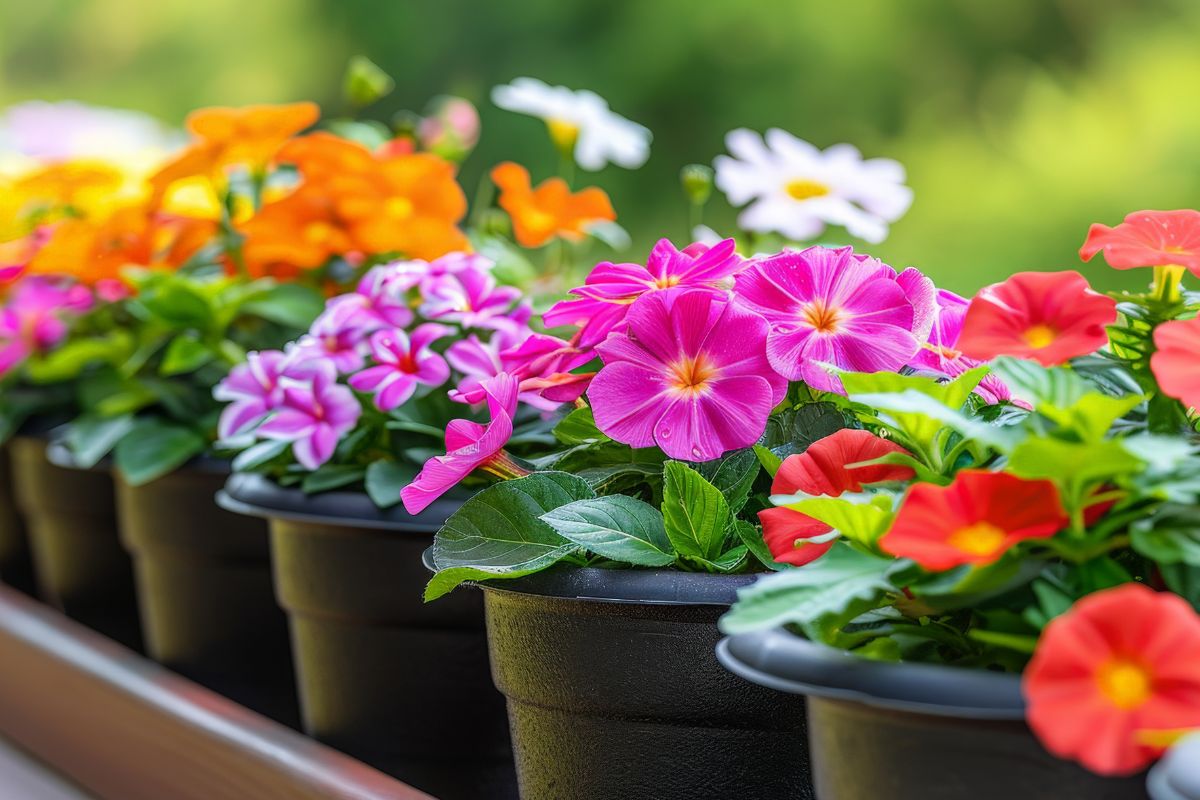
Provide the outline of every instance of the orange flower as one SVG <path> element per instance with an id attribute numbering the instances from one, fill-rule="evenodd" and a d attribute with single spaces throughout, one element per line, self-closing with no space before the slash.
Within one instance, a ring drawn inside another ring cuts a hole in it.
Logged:
<path id="1" fill-rule="evenodd" d="M 259 213 L 241 226 L 240 230 L 246 237 L 243 247 L 243 256 L 248 271 L 253 277 L 271 276 L 282 278 L 294 277 L 300 270 L 317 268 L 336 255 L 345 254 L 355 248 L 344 223 L 336 215 L 332 201 L 318 189 L 303 187 L 292 194 L 278 201 L 266 204 Z"/>
<path id="2" fill-rule="evenodd" d="M 590 187 L 572 195 L 566 182 L 559 178 L 551 178 L 533 189 L 529 173 L 524 167 L 512 162 L 498 164 L 490 175 L 500 190 L 499 205 L 511 216 L 516 242 L 525 247 L 538 247 L 557 237 L 577 241 L 583 238 L 589 225 L 599 222 L 615 220 L 616 216 L 608 197 L 600 188 Z"/>
<path id="3" fill-rule="evenodd" d="M 288 139 L 316 122 L 320 113 L 318 106 L 310 101 L 283 105 L 255 105 L 237 108 L 213 107 L 194 111 L 187 117 L 186 126 L 204 145 L 217 149 L 216 163 L 221 166 L 231 164 L 247 164 L 253 169 L 261 169 L 271 160 Z"/>
<path id="4" fill-rule="evenodd" d="M 1077 760 L 1092 771 L 1105 775 L 1127 775 L 1139 772 L 1155 760 L 1165 749 L 1154 733 L 1200 727 L 1200 617 L 1180 596 L 1156 592 L 1141 584 L 1128 583 L 1084 597 L 1046 627 L 1023 679 L 1027 721 L 1046 748 L 1056 756 Z"/>
<path id="5" fill-rule="evenodd" d="M 995 562 L 1012 546 L 1025 539 L 1050 537 L 1066 526 L 1067 520 L 1055 484 L 1046 480 L 1026 480 L 1006 473 L 963 469 L 950 485 L 916 484 L 909 490 L 889 530 L 878 542 L 882 550 L 899 557 L 909 558 L 928 570 L 943 571 L 965 564 L 984 565 Z"/>

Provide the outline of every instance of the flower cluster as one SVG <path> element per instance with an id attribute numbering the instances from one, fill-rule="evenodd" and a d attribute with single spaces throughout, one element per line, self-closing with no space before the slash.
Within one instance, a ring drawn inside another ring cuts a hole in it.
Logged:
<path id="1" fill-rule="evenodd" d="M 93 303 L 92 293 L 82 285 L 36 277 L 20 282 L 0 310 L 0 378 L 12 371 L 33 355 L 47 352 L 61 342 L 67 335 L 69 319 L 89 310 Z"/>

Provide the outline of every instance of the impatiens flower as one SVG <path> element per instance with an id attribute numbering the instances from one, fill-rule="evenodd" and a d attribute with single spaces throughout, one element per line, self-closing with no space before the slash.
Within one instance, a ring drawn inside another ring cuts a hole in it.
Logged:
<path id="1" fill-rule="evenodd" d="M 865 484 L 912 479 L 914 473 L 910 468 L 900 465 L 848 466 L 880 458 L 893 453 L 907 453 L 901 446 L 864 430 L 843 429 L 812 443 L 803 453 L 791 455 L 783 461 L 772 483 L 771 495 L 822 495 L 835 497 L 847 492 L 862 492 Z M 781 506 L 758 512 L 766 544 L 776 561 L 802 566 L 824 555 L 836 541 L 830 526 L 795 510 Z"/>
<path id="2" fill-rule="evenodd" d="M 917 370 L 926 370 L 951 378 L 955 378 L 984 363 L 963 354 L 957 347 L 969 301 L 949 290 L 938 290 L 936 297 L 936 313 L 928 341 L 919 351 L 909 366 Z M 989 404 L 1013 400 L 1010 390 L 998 377 L 990 373 L 984 376 L 974 391 Z"/>
<path id="3" fill-rule="evenodd" d="M 1138 583 L 1128 583 L 1084 597 L 1046 627 L 1023 678 L 1027 722 L 1047 749 L 1058 757 L 1075 760 L 1101 775 L 1129 775 L 1142 771 L 1166 749 L 1152 741 L 1152 733 L 1200 727 L 1200 618 L 1185 599 L 1171 593 L 1159 593 Z"/>
<path id="4" fill-rule="evenodd" d="M 505 477 L 517 477 L 529 473 L 512 461 L 503 448 L 513 433 L 513 420 L 517 406 L 517 380 L 511 376 L 502 373 L 485 382 L 487 404 L 491 418 L 487 426 L 464 419 L 451 420 L 446 429 L 445 438 L 447 453 L 428 460 L 411 484 L 401 489 L 401 497 L 407 513 L 416 515 L 477 468 Z"/>
<path id="5" fill-rule="evenodd" d="M 343 294 L 330 300 L 329 305 L 348 305 L 354 307 L 354 312 L 348 315 L 347 324 L 363 330 L 372 331 L 386 327 L 403 328 L 413 320 L 413 314 L 405 294 L 412 284 L 397 270 L 389 264 L 372 268 L 360 281 L 355 292 Z M 427 267 L 426 262 L 417 262 Z"/>
<path id="6" fill-rule="evenodd" d="M 217 432 L 222 439 L 230 438 L 244 432 L 281 406 L 283 401 L 283 389 L 279 382 L 292 359 L 280 351 L 248 352 L 245 362 L 234 366 L 228 375 L 213 390 L 214 399 L 229 403 L 222 412 Z"/>
<path id="7" fill-rule="evenodd" d="M 66 317 L 81 314 L 91 307 L 94 298 L 87 288 L 77 284 L 64 284 L 36 277 L 23 280 L 17 287 L 6 305 L 0 312 L 0 375 L 6 374 L 34 353 L 43 352 L 55 346 L 66 336 L 68 327 Z"/>
<path id="8" fill-rule="evenodd" d="M 677 289 L 649 294 L 635 302 L 627 314 L 629 333 L 615 333 L 597 347 L 604 363 L 588 390 L 597 426 L 611 438 L 634 447 L 659 446 L 669 457 L 699 462 L 714 459 L 728 451 L 753 444 L 763 434 L 770 411 L 786 394 L 787 382 L 770 368 L 765 355 L 766 322 L 760 317 L 706 291 Z"/>
<path id="9" fill-rule="evenodd" d="M 820 235 L 828 224 L 844 227 L 850 234 L 875 244 L 887 237 L 889 223 L 899 219 L 911 205 L 913 193 L 905 184 L 905 169 L 896 161 L 880 158 L 863 160 L 859 150 L 848 144 L 835 145 L 823 151 L 781 129 L 768 130 L 764 139 L 754 132 L 742 128 L 729 133 L 725 141 L 732 156 L 718 156 L 715 161 L 716 183 L 735 207 L 751 203 L 738 218 L 739 226 L 750 231 L 779 233 L 793 241 L 805 241 Z"/>
<path id="10" fill-rule="evenodd" d="M 1092 225 L 1079 255 L 1086 262 L 1102 251 L 1107 262 L 1112 268 L 1125 269 L 1149 266 L 1181 266 L 1200 277 L 1200 211 L 1187 209 L 1168 211 L 1140 211 L 1129 214 L 1121 224 L 1111 227 L 1097 223 Z"/>
<path id="11" fill-rule="evenodd" d="M 950 485 L 916 484 L 909 490 L 892 525 L 878 543 L 884 551 L 903 558 L 909 558 L 930 571 L 944 571 L 964 564 L 983 565 L 993 563 L 1015 544 L 1028 539 L 1049 538 L 1065 527 L 1067 520 L 1055 485 L 1049 480 L 1027 480 L 1005 473 L 980 470 L 962 470 Z"/>
<path id="12" fill-rule="evenodd" d="M 1075 271 L 1058 272 L 1024 272 L 1015 274 L 1003 282 L 985 287 L 972 299 L 963 323 L 957 348 L 971 358 L 986 360 L 1003 355 L 1035 360 L 1045 366 L 1059 365 L 1074 357 L 1090 353 L 1105 345 L 1108 340 L 1105 327 L 1117 319 L 1116 301 L 1093 291 L 1084 277 Z"/>
<path id="13" fill-rule="evenodd" d="M 582 286 L 570 291 L 577 298 L 559 302 L 544 314 L 543 319 L 547 326 L 575 325 L 581 328 L 580 346 L 591 347 L 601 341 L 624 320 L 628 308 L 639 297 L 649 292 L 677 287 L 704 288 L 724 296 L 730 278 L 745 268 L 748 263 L 735 253 L 735 240 L 727 239 L 711 247 L 695 243 L 680 252 L 668 239 L 661 239 L 652 250 L 646 264 L 602 262 L 593 269 Z"/>
<path id="14" fill-rule="evenodd" d="M 1164 395 L 1181 400 L 1187 408 L 1200 408 L 1200 363 L 1197 359 L 1197 354 L 1200 349 L 1200 317 L 1185 321 L 1177 320 L 1158 325 L 1153 334 L 1156 350 L 1150 360 L 1151 369 Z"/>
<path id="15" fill-rule="evenodd" d="M 511 216 L 514 236 L 522 247 L 537 248 L 556 238 L 578 241 L 584 238 L 590 226 L 602 222 L 615 220 L 616 216 L 608 196 L 599 188 L 589 187 L 573 194 L 565 181 L 560 178 L 549 178 L 537 187 L 532 187 L 529 172 L 523 167 L 510 161 L 494 167 L 491 174 L 493 180 L 500 189 L 498 204 Z"/>
<path id="16" fill-rule="evenodd" d="M 877 259 L 854 254 L 851 247 L 836 249 L 812 247 L 800 252 L 787 252 L 755 262 L 736 278 L 735 295 L 742 304 L 764 316 L 770 324 L 766 353 L 773 368 L 788 379 L 801 380 L 816 389 L 841 392 L 841 381 L 829 373 L 829 367 L 858 372 L 895 371 L 909 363 L 928 336 L 932 326 L 935 307 L 933 283 L 912 267 L 899 274 Z"/>
<path id="17" fill-rule="evenodd" d="M 359 315 L 360 307 L 350 303 L 331 303 L 313 323 L 308 333 L 298 341 L 297 347 L 307 355 L 328 359 L 341 375 L 361 370 L 364 363 L 364 343 L 369 333 L 380 327 Z"/>
<path id="18" fill-rule="evenodd" d="M 457 323 L 463 327 L 512 331 L 525 326 L 531 314 L 528 305 L 521 305 L 514 309 L 512 304 L 523 296 L 520 289 L 510 286 L 500 286 L 490 272 L 471 269 L 464 269 L 429 281 L 423 288 L 424 301 L 420 309 L 421 313 L 431 319 Z"/>
<path id="19" fill-rule="evenodd" d="M 537 117 L 546 123 L 551 137 L 560 151 L 573 155 L 577 163 L 586 170 L 597 171 L 610 162 L 631 169 L 640 167 L 648 159 L 651 134 L 649 130 L 611 111 L 606 101 L 591 91 L 576 91 L 560 86 L 550 86 L 534 78 L 523 77 L 512 80 L 512 84 L 494 87 L 491 100 L 500 108 Z"/>
<path id="20" fill-rule="evenodd" d="M 587 387 L 591 374 L 575 374 L 570 371 L 593 359 L 593 354 L 559 338 L 543 334 L 529 334 L 516 341 L 503 333 L 498 333 L 486 344 L 473 335 L 453 343 L 445 353 L 451 365 L 464 376 L 450 396 L 452 400 L 472 404 L 483 402 L 486 396 L 484 386 L 486 380 L 502 372 L 510 374 L 519 380 L 519 400 L 529 406 L 547 411 L 578 398 Z"/>
<path id="21" fill-rule="evenodd" d="M 349 388 L 338 384 L 335 370 L 329 362 L 316 362 L 318 365 L 307 380 L 286 380 L 283 384 L 283 397 L 281 406 L 256 431 L 262 438 L 292 442 L 292 450 L 298 462 L 308 470 L 315 470 L 331 458 L 339 439 L 355 427 L 362 410 L 360 403 Z"/>
<path id="22" fill-rule="evenodd" d="M 427 323 L 417 327 L 410 337 L 405 331 L 398 329 L 378 331 L 370 338 L 370 350 L 376 364 L 351 376 L 348 382 L 355 390 L 374 394 L 376 407 L 382 411 L 387 412 L 405 403 L 414 393 L 418 384 L 434 387 L 442 385 L 449 377 L 451 371 L 444 358 L 429 347 L 433 342 L 452 333 L 452 328 L 434 323 Z"/>

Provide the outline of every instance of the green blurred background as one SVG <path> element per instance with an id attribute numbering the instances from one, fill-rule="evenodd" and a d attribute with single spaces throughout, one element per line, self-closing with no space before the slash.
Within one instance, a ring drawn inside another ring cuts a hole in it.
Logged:
<path id="1" fill-rule="evenodd" d="M 341 113 L 340 81 L 349 56 L 364 53 L 396 77 L 397 90 L 367 114 L 386 120 L 399 108 L 421 109 L 428 98 L 448 91 L 480 105 L 484 138 L 463 169 L 468 194 L 491 163 L 510 158 L 528 164 L 538 179 L 555 171 L 555 159 L 538 121 L 496 109 L 487 100 L 490 87 L 523 74 L 601 93 L 616 111 L 648 126 L 656 135 L 650 163 L 634 173 L 615 168 L 579 177 L 608 189 L 639 254 L 658 236 L 686 237 L 686 210 L 678 186 L 678 169 L 687 162 L 711 162 L 732 127 L 782 127 L 822 147 L 849 140 L 870 156 L 892 156 L 906 165 L 917 200 L 886 243 L 869 249 L 895 265 L 919 265 L 945 286 L 966 292 L 1015 270 L 1080 268 L 1100 287 L 1132 286 L 1149 275 L 1113 272 L 1099 263 L 1081 267 L 1076 252 L 1091 221 L 1117 222 L 1128 210 L 1200 206 L 1200 3 L 1190 0 L 851 0 L 837 5 L 816 0 L 493 0 L 37 0 L 0 3 L 0 102 L 65 98 L 148 111 L 176 124 L 194 106 L 314 99 L 330 114 Z M 705 220 L 719 231 L 730 231 L 734 213 L 717 197 Z"/>

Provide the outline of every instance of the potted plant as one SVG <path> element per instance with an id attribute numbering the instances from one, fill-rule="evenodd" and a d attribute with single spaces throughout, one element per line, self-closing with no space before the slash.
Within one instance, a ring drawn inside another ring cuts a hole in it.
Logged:
<path id="1" fill-rule="evenodd" d="M 229 402 L 222 427 L 228 444 L 241 450 L 221 501 L 227 508 L 270 520 L 277 595 L 289 614 L 305 731 L 444 799 L 515 795 L 510 742 L 502 698 L 490 683 L 481 601 L 469 595 L 440 606 L 424 606 L 419 595 L 425 575 L 420 556 L 439 527 L 467 494 L 452 494 L 410 513 L 399 507 L 401 490 L 437 446 L 447 420 L 466 414 L 455 429 L 471 437 L 495 402 L 481 384 L 514 358 L 538 357 L 549 374 L 568 371 L 578 360 L 568 343 L 530 329 L 531 304 L 524 291 L 539 275 L 567 269 L 565 245 L 548 249 L 543 271 L 501 233 L 510 228 L 522 248 L 585 239 L 586 229 L 614 218 L 607 196 L 596 188 L 572 193 L 560 179 L 533 188 L 525 168 L 508 162 L 492 172 L 506 216 L 485 207 L 476 208 L 469 239 L 456 225 L 468 209 L 451 164 L 426 150 L 406 155 L 393 145 L 372 149 L 325 133 L 298 139 L 291 152 L 300 175 L 334 206 L 362 214 L 325 220 L 334 246 L 376 255 L 356 265 L 357 288 L 332 299 L 306 335 L 282 350 L 254 353 L 218 387 L 217 396 Z M 518 451 L 549 440 L 550 417 L 570 394 L 570 386 L 530 390 L 503 410 Z M 436 137 L 411 145 L 433 147 Z"/>
<path id="2" fill-rule="evenodd" d="M 1133 213 L 1117 228 L 1094 225 L 1080 254 L 1087 260 L 1102 250 L 1114 268 L 1155 266 L 1153 289 L 1144 293 L 1097 294 L 1077 272 L 1021 273 L 985 290 L 950 314 L 943 306 L 938 357 L 960 376 L 946 384 L 921 375 L 840 374 L 856 429 L 823 439 L 781 465 L 763 518 L 777 551 L 804 565 L 763 579 L 745 589 L 721 625 L 732 637 L 721 644 L 720 657 L 730 669 L 759 684 L 809 698 L 809 735 L 819 798 L 919 793 L 925 797 L 1145 797 L 1143 772 L 1179 733 L 1200 726 L 1200 625 L 1193 521 L 1200 463 L 1194 452 L 1196 300 L 1179 289 L 1184 270 L 1199 271 L 1200 212 Z M 1021 403 L 985 407 L 978 395 L 981 380 L 1001 379 Z M 881 475 L 882 465 L 904 472 Z"/>
<path id="3" fill-rule="evenodd" d="M 425 596 L 434 601 L 466 581 L 483 588 L 494 679 L 507 698 L 522 796 L 525 800 L 607 797 L 809 797 L 803 704 L 730 683 L 711 651 L 720 637 L 714 623 L 759 572 L 786 568 L 773 557 L 754 516 L 767 502 L 771 477 L 782 459 L 850 423 L 838 383 L 819 363 L 892 372 L 918 361 L 932 329 L 936 289 L 916 269 L 898 272 L 876 259 L 842 248 L 814 247 L 746 260 L 736 253 L 733 239 L 678 249 L 663 239 L 644 264 L 599 264 L 569 299 L 545 312 L 546 325 L 578 325 L 569 342 L 590 363 L 567 375 L 547 376 L 538 361 L 514 359 L 505 372 L 486 382 L 493 421 L 463 442 L 454 423 L 447 429 L 447 454 L 433 458 L 401 495 L 414 513 L 461 477 L 478 470 L 507 478 L 478 492 L 445 522 L 426 557 L 434 573 Z M 525 463 L 504 450 L 507 416 L 518 394 L 571 380 L 578 407 L 554 427 L 558 448 Z"/>

